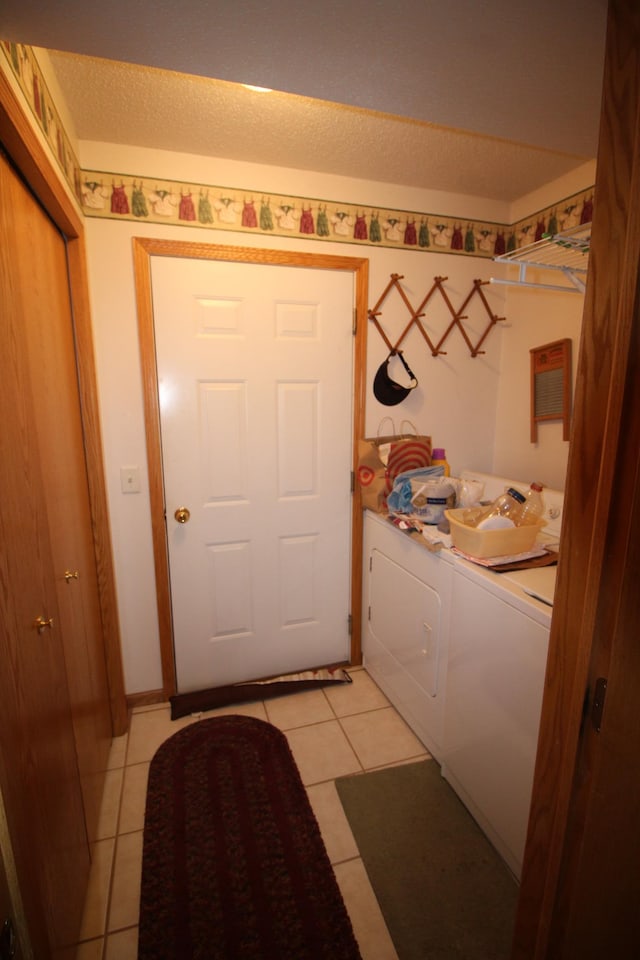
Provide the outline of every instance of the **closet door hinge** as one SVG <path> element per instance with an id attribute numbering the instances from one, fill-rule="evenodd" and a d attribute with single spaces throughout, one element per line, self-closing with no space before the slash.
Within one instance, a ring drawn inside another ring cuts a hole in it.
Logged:
<path id="1" fill-rule="evenodd" d="M 349 613 L 348 616 L 348 635 L 350 636 L 352 635 L 353 625 L 353 618 L 351 613 Z"/>

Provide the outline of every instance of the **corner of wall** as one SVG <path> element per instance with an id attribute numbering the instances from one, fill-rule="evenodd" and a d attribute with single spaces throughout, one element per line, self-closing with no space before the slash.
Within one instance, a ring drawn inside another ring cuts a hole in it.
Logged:
<path id="1" fill-rule="evenodd" d="M 541 188 L 520 198 L 512 203 L 510 207 L 510 222 L 516 223 L 522 220 L 536 216 L 537 212 L 541 212 L 551 207 L 560 206 L 564 199 L 586 192 L 593 192 L 596 176 L 596 159 L 586 162 L 568 174 L 545 185 Z"/>

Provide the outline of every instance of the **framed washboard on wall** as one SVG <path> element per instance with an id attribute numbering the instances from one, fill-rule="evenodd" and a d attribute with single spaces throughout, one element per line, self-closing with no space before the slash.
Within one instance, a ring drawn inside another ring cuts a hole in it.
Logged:
<path id="1" fill-rule="evenodd" d="M 553 420 L 563 420 L 563 440 L 569 440 L 569 432 L 571 401 L 571 339 L 562 339 L 530 350 L 531 362 L 531 443 L 538 442 L 538 423 Z"/>

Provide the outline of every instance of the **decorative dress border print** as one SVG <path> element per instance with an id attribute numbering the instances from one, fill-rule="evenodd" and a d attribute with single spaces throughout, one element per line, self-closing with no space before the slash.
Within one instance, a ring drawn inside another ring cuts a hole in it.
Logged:
<path id="1" fill-rule="evenodd" d="M 463 255 L 490 259 L 515 250 L 543 237 L 591 221 L 593 211 L 593 186 L 515 223 L 509 224 L 433 214 L 282 195 L 267 196 L 258 191 L 129 175 L 81 169 L 31 47 L 2 39 L 0 47 L 64 177 L 87 216 L 118 219 L 143 220 L 216 230 L 290 236 L 317 241 L 326 241 Z"/>
<path id="2" fill-rule="evenodd" d="M 13 74 L 18 82 L 22 94 L 47 142 L 48 146 L 73 194 L 81 203 L 80 180 L 81 182 L 80 167 L 78 161 L 46 83 L 36 57 L 31 47 L 23 44 L 2 40 L 0 44 Z"/>
<path id="3" fill-rule="evenodd" d="M 288 195 L 266 195 L 256 191 L 172 180 L 162 180 L 102 171 L 82 170 L 81 200 L 86 216 L 114 219 L 144 220 L 215 230 L 294 236 L 303 239 L 388 247 L 489 258 L 512 251 L 541 237 L 592 220 L 592 188 L 566 199 L 520 222 L 510 225 L 487 221 L 472 221 L 429 213 L 387 209 Z"/>

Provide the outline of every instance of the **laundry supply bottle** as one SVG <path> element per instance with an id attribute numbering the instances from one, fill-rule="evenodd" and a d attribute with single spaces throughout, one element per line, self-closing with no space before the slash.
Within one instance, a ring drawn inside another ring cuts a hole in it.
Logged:
<path id="1" fill-rule="evenodd" d="M 444 476 L 450 476 L 450 468 L 446 458 L 446 452 L 444 448 L 434 448 L 432 452 L 431 466 L 442 466 L 444 469 Z"/>
<path id="2" fill-rule="evenodd" d="M 544 511 L 544 504 L 542 494 L 543 485 L 538 482 L 532 482 L 529 489 L 525 492 L 525 501 L 522 508 L 518 525 L 523 525 L 536 524 L 542 518 Z"/>
<path id="3" fill-rule="evenodd" d="M 508 490 L 497 498 L 476 516 L 468 522 L 479 529 L 496 529 L 519 525 L 521 511 L 526 501 L 525 496 L 515 488 L 508 488 Z"/>

